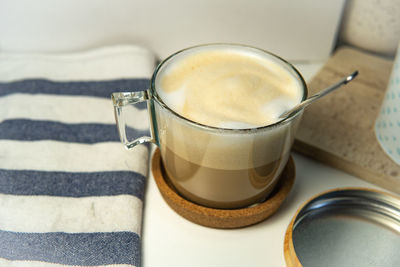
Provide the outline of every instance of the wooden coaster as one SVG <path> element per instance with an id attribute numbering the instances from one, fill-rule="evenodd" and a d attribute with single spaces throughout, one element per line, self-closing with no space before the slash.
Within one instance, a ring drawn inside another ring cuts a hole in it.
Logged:
<path id="1" fill-rule="evenodd" d="M 226 229 L 243 227 L 255 224 L 264 220 L 276 212 L 289 193 L 293 185 L 295 178 L 295 166 L 291 156 L 282 174 L 279 181 L 275 189 L 267 200 L 257 205 L 245 208 L 235 209 L 218 209 L 210 208 L 196 204 L 187 200 L 178 194 L 166 181 L 163 176 L 161 159 L 158 147 L 152 157 L 152 172 L 160 192 L 164 199 L 171 208 L 180 215 L 188 220 L 201 225 L 209 227 Z"/>

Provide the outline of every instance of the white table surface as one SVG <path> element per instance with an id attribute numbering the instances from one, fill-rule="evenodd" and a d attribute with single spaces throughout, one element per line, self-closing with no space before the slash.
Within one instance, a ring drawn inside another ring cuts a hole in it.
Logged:
<path id="1" fill-rule="evenodd" d="M 313 196 L 329 189 L 345 187 L 363 187 L 384 190 L 353 176 L 322 164 L 293 152 L 296 168 L 296 178 L 295 183 L 288 197 L 278 211 L 268 219 L 258 224 L 244 228 L 231 230 L 225 230 L 209 228 L 195 224 L 185 219 L 173 211 L 165 202 L 159 192 L 151 172 L 149 177 L 144 205 L 144 212 L 142 236 L 142 266 L 147 267 L 215 267 L 231 267 L 286 266 L 283 253 L 283 244 L 286 228 L 297 210 L 302 204 Z M 308 82 L 322 66 L 323 62 L 295 64 Z"/>

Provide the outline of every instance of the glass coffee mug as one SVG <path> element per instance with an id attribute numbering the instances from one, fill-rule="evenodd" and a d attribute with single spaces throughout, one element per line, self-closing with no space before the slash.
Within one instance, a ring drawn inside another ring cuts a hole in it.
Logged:
<path id="1" fill-rule="evenodd" d="M 152 142 L 158 146 L 161 153 L 162 165 L 169 181 L 180 195 L 192 202 L 205 206 L 215 208 L 239 208 L 248 206 L 265 200 L 275 187 L 288 160 L 295 133 L 302 115 L 302 110 L 276 123 L 255 128 L 237 129 L 220 128 L 202 124 L 184 117 L 165 104 L 159 93 L 160 87 L 160 81 L 164 68 L 176 63 L 176 58 L 180 58 L 197 50 L 204 49 L 238 50 L 246 52 L 254 53 L 280 66 L 297 82 L 302 93 L 302 101 L 307 98 L 307 87 L 301 75 L 292 65 L 280 58 L 268 52 L 248 46 L 229 44 L 210 44 L 184 49 L 168 57 L 157 66 L 151 79 L 149 89 L 139 92 L 113 93 L 112 97 L 117 125 L 122 143 L 129 149 L 141 143 Z M 150 119 L 151 137 L 141 137 L 135 140 L 128 140 L 126 133 L 127 121 L 124 110 L 129 105 L 147 100 L 148 111 Z"/>

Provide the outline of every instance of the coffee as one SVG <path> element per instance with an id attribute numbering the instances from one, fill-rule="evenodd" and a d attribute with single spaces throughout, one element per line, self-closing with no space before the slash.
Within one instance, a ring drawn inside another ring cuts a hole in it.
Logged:
<path id="1" fill-rule="evenodd" d="M 223 128 L 253 128 L 268 125 L 276 122 L 280 114 L 294 106 L 301 101 L 303 94 L 300 82 L 283 67 L 257 50 L 243 49 L 227 49 L 204 47 L 180 55 L 159 72 L 156 82 L 157 91 L 163 101 L 172 109 L 181 115 L 193 121 L 206 125 Z"/>
<path id="2" fill-rule="evenodd" d="M 290 150 L 301 113 L 287 120 L 277 123 L 279 115 L 301 101 L 305 94 L 305 87 L 299 74 L 288 64 L 276 57 L 258 49 L 243 46 L 227 45 L 208 45 L 182 51 L 163 62 L 157 70 L 153 84 L 156 98 L 165 105 L 152 104 L 155 115 L 152 119 L 157 128 L 157 139 L 166 173 L 171 183 L 181 195 L 196 203 L 214 208 L 234 208 L 243 207 L 265 199 L 275 186 L 290 154 Z"/>
<path id="3" fill-rule="evenodd" d="M 279 181 L 274 177 L 281 171 L 282 166 L 281 162 L 287 160 L 288 153 L 282 158 L 265 165 L 256 167 L 241 169 L 222 169 L 202 166 L 182 158 L 172 151 L 167 148 L 164 157 L 164 174 L 172 186 L 173 186 L 187 198 L 194 202 L 210 207 L 225 208 L 231 208 L 244 207 L 254 203 L 261 202 L 273 190 L 275 185 Z"/>

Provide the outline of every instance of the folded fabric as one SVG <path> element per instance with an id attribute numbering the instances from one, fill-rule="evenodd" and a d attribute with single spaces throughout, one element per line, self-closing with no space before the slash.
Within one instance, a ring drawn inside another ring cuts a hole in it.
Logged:
<path id="1" fill-rule="evenodd" d="M 128 152 L 120 142 L 115 122 L 110 94 L 114 91 L 132 91 L 145 89 L 154 67 L 155 59 L 151 53 L 145 49 L 135 46 L 124 45 L 103 48 L 82 52 L 43 55 L 0 53 L 0 266 L 42 266 L 83 265 L 88 266 L 113 265 L 140 266 L 141 229 L 143 198 L 148 170 L 149 146 L 142 145 Z M 130 127 L 135 136 L 148 135 L 147 110 L 143 106 L 139 108 L 132 107 L 133 117 Z"/>

